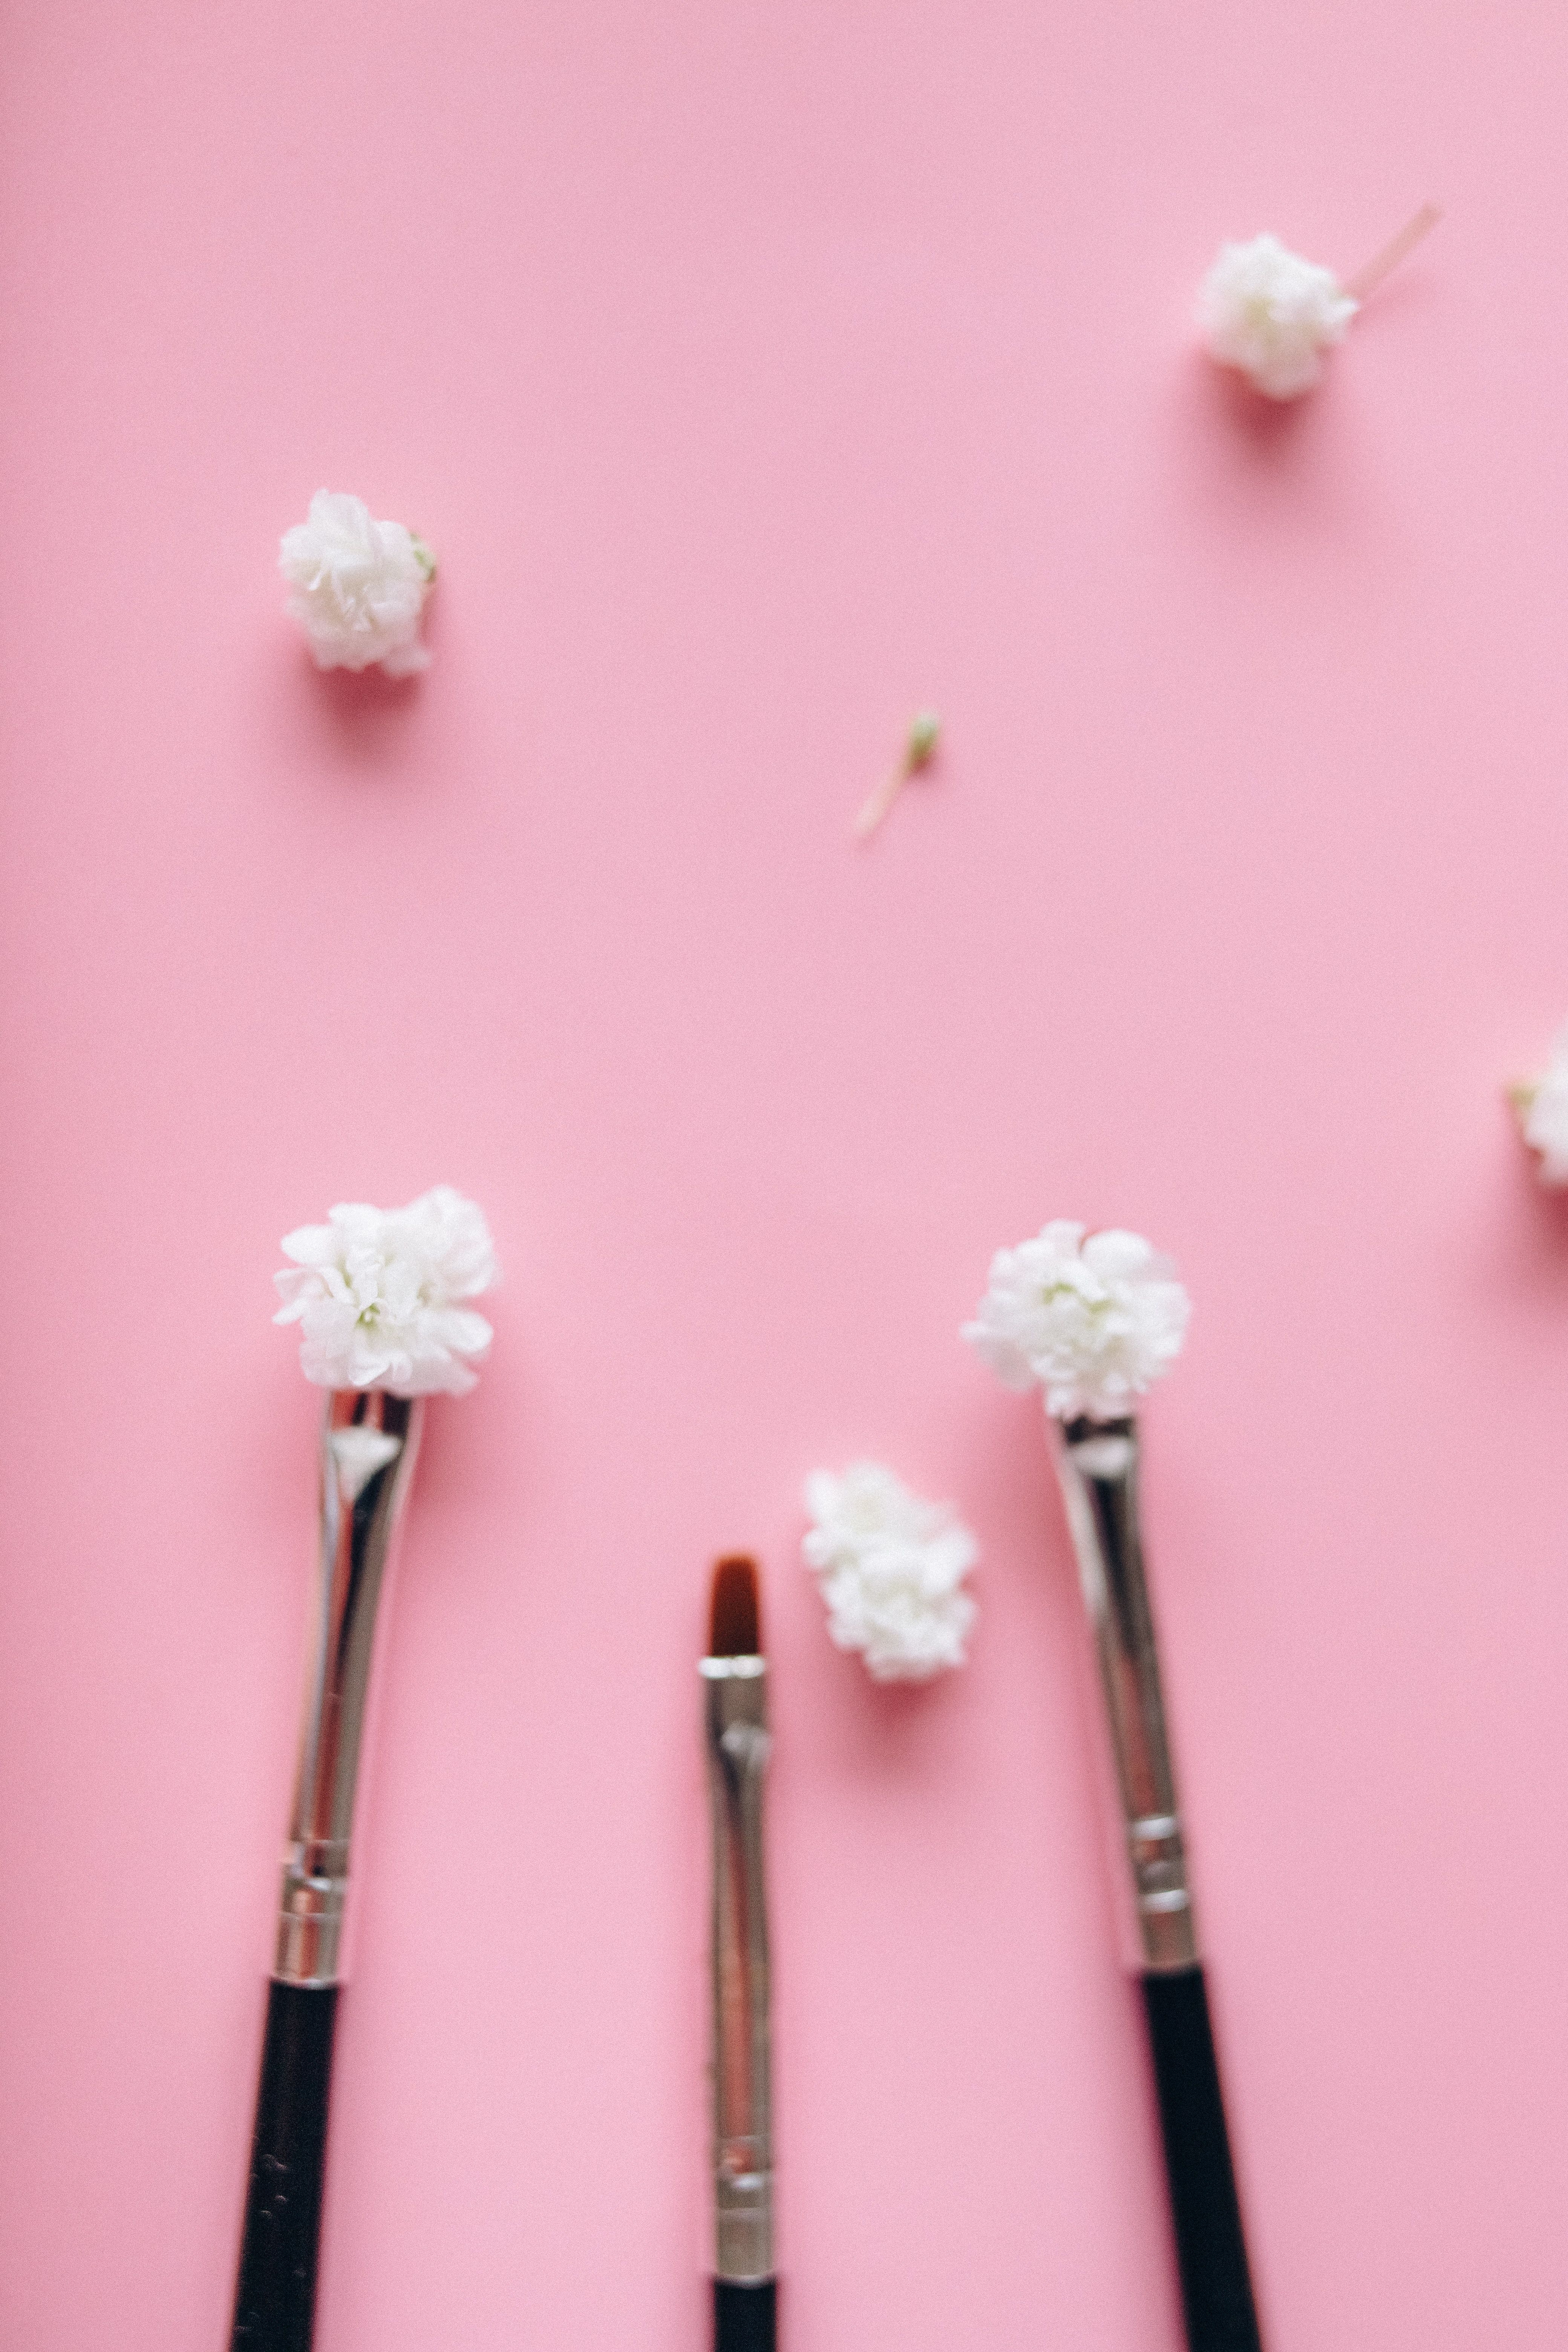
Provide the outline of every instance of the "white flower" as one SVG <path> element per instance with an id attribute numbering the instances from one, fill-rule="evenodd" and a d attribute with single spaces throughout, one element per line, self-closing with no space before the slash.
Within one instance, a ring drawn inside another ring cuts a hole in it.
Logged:
<path id="1" fill-rule="evenodd" d="M 283 533 L 279 564 L 292 591 L 287 609 L 303 626 L 317 667 L 359 671 L 377 663 L 392 678 L 412 675 L 426 667 L 430 656 L 417 638 L 420 616 L 436 565 L 428 549 L 400 522 L 376 520 L 358 497 L 322 489 L 312 497 L 308 521 Z"/>
<path id="2" fill-rule="evenodd" d="M 976 1320 L 963 1327 L 964 1336 L 1007 1386 L 1021 1390 L 1041 1382 L 1048 1412 L 1065 1420 L 1081 1414 L 1110 1420 L 1131 1412 L 1133 1399 L 1166 1370 L 1182 1349 L 1191 1307 L 1173 1264 L 1135 1234 L 1110 1228 L 1085 1238 L 1085 1226 L 1064 1219 L 1048 1223 L 1037 1237 L 996 1253 Z"/>
<path id="3" fill-rule="evenodd" d="M 1545 1186 L 1568 1186 L 1568 1029 L 1564 1029 L 1554 1042 L 1548 1068 L 1534 1084 L 1519 1089 L 1516 1097 L 1525 1142 L 1541 1153 L 1540 1180 Z"/>
<path id="4" fill-rule="evenodd" d="M 1293 253 L 1273 236 L 1266 233 L 1247 243 L 1225 243 L 1202 288 L 1197 320 L 1207 351 L 1220 363 L 1237 368 L 1258 391 L 1276 400 L 1289 400 L 1308 391 L 1321 377 L 1321 352 L 1340 342 L 1359 306 L 1331 271 Z"/>
<path id="5" fill-rule="evenodd" d="M 283 1305 L 274 1321 L 301 1323 L 300 1365 L 308 1380 L 331 1389 L 383 1389 L 405 1398 L 437 1391 L 462 1393 L 477 1383 L 469 1363 L 482 1360 L 493 1336 L 488 1320 L 457 1303 L 479 1296 L 499 1278 L 499 1266 L 481 1210 L 449 1187 L 439 1185 L 404 1208 L 384 1211 L 363 1203 L 332 1207 L 327 1224 L 303 1227 L 283 1237 L 282 1250 L 295 1264 L 274 1276 Z"/>
<path id="6" fill-rule="evenodd" d="M 960 1585 L 979 1554 L 975 1539 L 947 1506 L 926 1503 L 881 1465 L 860 1462 L 838 1475 L 818 1470 L 805 1481 L 805 1505 L 815 1523 L 802 1542 L 805 1560 L 816 1572 L 829 1615 L 828 1635 L 840 1649 L 861 1651 L 875 1680 L 921 1680 L 964 1663 L 964 1640 L 975 1615 L 975 1603 Z"/>

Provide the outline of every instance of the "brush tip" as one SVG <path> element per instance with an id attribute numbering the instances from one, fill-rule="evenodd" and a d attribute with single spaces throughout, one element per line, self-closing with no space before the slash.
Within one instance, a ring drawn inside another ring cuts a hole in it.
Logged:
<path id="1" fill-rule="evenodd" d="M 749 1556 L 739 1555 L 721 1558 L 715 1566 L 711 1591 L 709 1654 L 717 1657 L 753 1656 L 762 1654 L 759 1578 L 755 1561 Z"/>

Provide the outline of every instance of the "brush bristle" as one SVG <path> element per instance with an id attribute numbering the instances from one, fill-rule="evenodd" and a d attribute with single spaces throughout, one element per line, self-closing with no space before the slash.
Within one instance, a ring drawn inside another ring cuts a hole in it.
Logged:
<path id="1" fill-rule="evenodd" d="M 718 1657 L 753 1656 L 762 1654 L 759 1583 L 756 1564 L 748 1555 L 721 1558 L 715 1567 L 711 1594 L 709 1655 Z"/>

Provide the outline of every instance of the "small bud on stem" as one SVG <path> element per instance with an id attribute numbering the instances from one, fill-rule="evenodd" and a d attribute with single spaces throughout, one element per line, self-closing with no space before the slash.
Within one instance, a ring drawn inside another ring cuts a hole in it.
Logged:
<path id="1" fill-rule="evenodd" d="M 905 782 L 930 763 L 940 741 L 941 721 L 937 712 L 921 709 L 911 720 L 902 755 L 864 803 L 854 824 L 855 838 L 863 840 L 875 831 L 888 814 Z"/>

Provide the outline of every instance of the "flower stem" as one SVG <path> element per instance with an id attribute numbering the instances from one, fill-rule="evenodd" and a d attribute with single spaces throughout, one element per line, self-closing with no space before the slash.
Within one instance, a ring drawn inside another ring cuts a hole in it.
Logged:
<path id="1" fill-rule="evenodd" d="M 1441 217 L 1440 208 L 1430 203 L 1424 205 L 1397 235 L 1343 285 L 1343 291 L 1358 302 L 1364 301 L 1369 295 L 1406 257 L 1436 226 Z"/>

